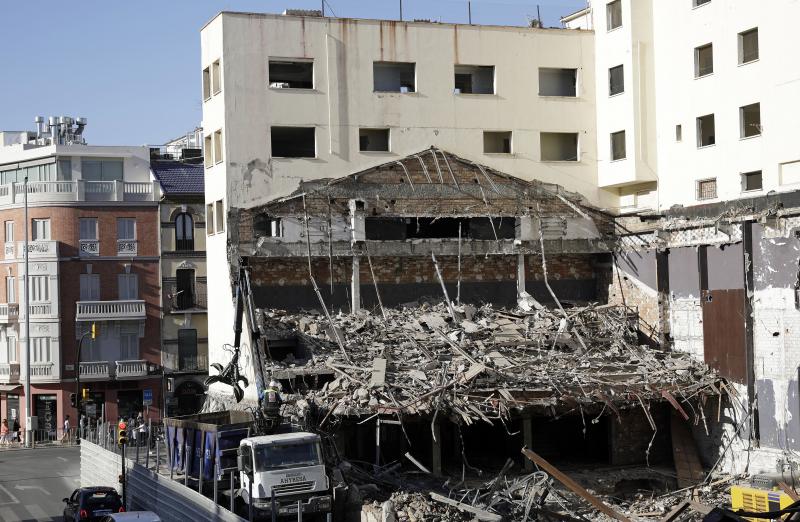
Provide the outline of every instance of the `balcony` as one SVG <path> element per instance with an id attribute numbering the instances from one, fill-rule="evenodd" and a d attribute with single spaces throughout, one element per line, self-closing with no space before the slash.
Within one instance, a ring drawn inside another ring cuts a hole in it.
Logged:
<path id="1" fill-rule="evenodd" d="M 95 321 L 118 320 L 144 320 L 146 316 L 145 300 L 120 300 L 116 301 L 77 301 L 76 321 Z"/>
<path id="2" fill-rule="evenodd" d="M 56 258 L 58 255 L 57 241 L 53 240 L 37 240 L 28 242 L 28 255 L 30 259 L 47 258 Z M 17 241 L 17 253 L 20 258 L 24 257 L 25 241 Z"/>
<path id="3" fill-rule="evenodd" d="M 41 203 L 87 201 L 133 201 L 137 202 L 148 201 L 157 202 L 160 198 L 160 190 L 158 184 L 150 181 L 140 182 L 112 181 L 89 181 L 78 180 L 68 181 L 28 182 L 28 203 Z M 0 186 L 0 205 L 23 205 L 25 189 L 23 183 L 13 183 Z"/>
<path id="4" fill-rule="evenodd" d="M 136 256 L 138 249 L 138 240 L 117 240 L 117 256 Z"/>
<path id="5" fill-rule="evenodd" d="M 89 380 L 107 380 L 111 378 L 110 369 L 110 364 L 106 361 L 92 361 L 88 362 L 80 362 L 80 379 L 88 381 Z"/>
<path id="6" fill-rule="evenodd" d="M 0 306 L 0 323 L 6 323 L 17 322 L 19 317 L 19 304 L 15 303 L 2 303 Z"/>
<path id="7" fill-rule="evenodd" d="M 116 379 L 132 379 L 144 377 L 148 376 L 148 364 L 146 360 L 127 360 L 123 361 L 116 361 Z"/>
<path id="8" fill-rule="evenodd" d="M 197 372 L 208 373 L 208 358 L 207 354 L 198 354 L 187 356 L 179 356 L 179 354 L 166 352 L 162 352 L 162 362 L 165 369 L 172 372 Z"/>
<path id="9" fill-rule="evenodd" d="M 19 382 L 20 378 L 20 363 L 0 363 L 0 382 L 11 383 L 15 383 Z"/>
<path id="10" fill-rule="evenodd" d="M 54 363 L 50 362 L 45 363 L 33 363 L 30 365 L 31 379 L 50 379 L 54 377 L 53 368 L 54 370 Z"/>
<path id="11" fill-rule="evenodd" d="M 79 242 L 79 254 L 81 257 L 88 256 L 99 256 L 99 240 L 95 239 L 81 239 Z"/>
<path id="12" fill-rule="evenodd" d="M 207 309 L 207 281 L 198 279 L 194 284 L 194 288 L 179 288 L 177 282 L 171 281 L 165 279 L 162 283 L 163 307 L 164 311 L 170 313 L 205 312 Z"/>

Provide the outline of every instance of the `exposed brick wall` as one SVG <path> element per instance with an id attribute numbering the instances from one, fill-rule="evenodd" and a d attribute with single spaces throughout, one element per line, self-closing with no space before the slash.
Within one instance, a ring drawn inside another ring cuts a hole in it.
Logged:
<path id="1" fill-rule="evenodd" d="M 651 439 L 654 443 L 649 449 L 649 463 L 667 462 L 671 460 L 670 434 L 670 413 L 668 405 L 661 403 L 651 403 L 649 411 L 657 428 L 654 439 L 654 432 L 642 408 L 636 408 L 622 411 L 619 418 L 615 415 L 609 415 L 609 460 L 611 465 L 630 465 L 646 463 L 648 458 L 647 452 Z"/>
<path id="2" fill-rule="evenodd" d="M 615 268 L 611 274 L 612 280 L 609 286 L 608 295 L 608 304 L 623 305 L 638 308 L 640 323 L 640 331 L 648 333 L 652 330 L 658 334 L 660 313 L 659 297 L 657 292 L 639 282 L 632 276 L 621 270 Z"/>
<path id="3" fill-rule="evenodd" d="M 431 258 L 426 257 L 372 257 L 372 264 L 376 279 L 379 284 L 439 283 Z M 257 286 L 309 285 L 307 260 L 302 258 L 251 258 L 253 284 Z M 463 256 L 461 262 L 462 282 L 516 282 L 517 256 Z M 552 255 L 547 257 L 548 277 L 553 280 L 591 280 L 595 278 L 595 270 L 592 264 L 593 255 Z M 352 275 L 352 264 L 350 259 L 333 259 L 333 283 L 349 283 Z M 454 256 L 436 257 L 443 277 L 448 282 L 458 281 L 458 258 Z M 541 256 L 526 256 L 526 279 L 533 281 L 543 281 Z M 319 284 L 330 282 L 329 259 L 315 259 L 312 263 L 314 276 Z M 360 257 L 360 280 L 362 284 L 371 283 L 372 277 L 366 257 Z"/>

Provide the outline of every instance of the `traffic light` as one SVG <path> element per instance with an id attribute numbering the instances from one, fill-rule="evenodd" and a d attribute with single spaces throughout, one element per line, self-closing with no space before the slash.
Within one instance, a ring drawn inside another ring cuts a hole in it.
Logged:
<path id="1" fill-rule="evenodd" d="M 89 392 L 90 392 L 89 388 L 82 388 L 81 392 L 81 396 L 82 400 L 86 401 L 89 397 Z"/>
<path id="2" fill-rule="evenodd" d="M 70 393 L 70 401 L 71 407 L 75 408 L 77 407 L 76 394 L 77 393 Z"/>
<path id="3" fill-rule="evenodd" d="M 97 331 L 96 327 L 96 323 L 93 322 L 91 325 L 91 337 L 93 340 L 96 339 Z"/>
<path id="4" fill-rule="evenodd" d="M 121 446 L 128 444 L 127 432 L 126 431 L 127 425 L 124 421 L 120 421 L 118 425 L 119 432 L 118 433 L 118 444 Z"/>

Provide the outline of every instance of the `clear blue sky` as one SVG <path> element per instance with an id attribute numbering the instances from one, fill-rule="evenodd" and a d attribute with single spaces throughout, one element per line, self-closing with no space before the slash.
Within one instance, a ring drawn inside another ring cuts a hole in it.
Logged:
<path id="1" fill-rule="evenodd" d="M 280 13 L 286 8 L 319 9 L 320 0 L 0 0 L 0 27 L 4 49 L 0 56 L 0 130 L 34 130 L 33 116 L 63 115 L 88 117 L 87 141 L 94 144 L 139 145 L 162 143 L 194 128 L 201 120 L 200 85 L 200 28 L 220 10 L 230 10 Z M 472 0 L 473 24 L 525 25 L 529 18 L 535 18 L 538 3 L 545 26 L 560 26 L 559 17 L 586 6 L 584 0 Z M 467 0 L 403 0 L 404 19 L 422 18 L 449 22 L 467 22 Z M 334 14 L 341 17 L 397 19 L 399 0 L 327 0 Z"/>

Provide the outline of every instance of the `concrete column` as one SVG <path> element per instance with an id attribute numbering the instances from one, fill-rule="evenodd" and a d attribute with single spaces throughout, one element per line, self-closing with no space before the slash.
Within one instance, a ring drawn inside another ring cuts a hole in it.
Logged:
<path id="1" fill-rule="evenodd" d="M 436 422 L 433 426 L 432 455 L 431 471 L 434 475 L 441 476 L 442 474 L 442 450 L 441 427 L 441 422 Z"/>
<path id="2" fill-rule="evenodd" d="M 533 444 L 533 440 L 532 417 L 528 416 L 522 419 L 523 427 L 523 438 L 524 446 L 529 449 L 532 449 Z M 524 458 L 524 468 L 526 472 L 532 472 L 534 469 L 534 463 L 530 459 Z"/>
<path id="3" fill-rule="evenodd" d="M 524 254 L 518 254 L 517 259 L 517 294 L 518 296 L 525 291 L 526 282 L 525 275 L 525 258 Z"/>
<path id="4" fill-rule="evenodd" d="M 353 256 L 352 261 L 351 295 L 351 312 L 354 313 L 361 309 L 360 284 L 360 258 L 357 256 Z"/>

